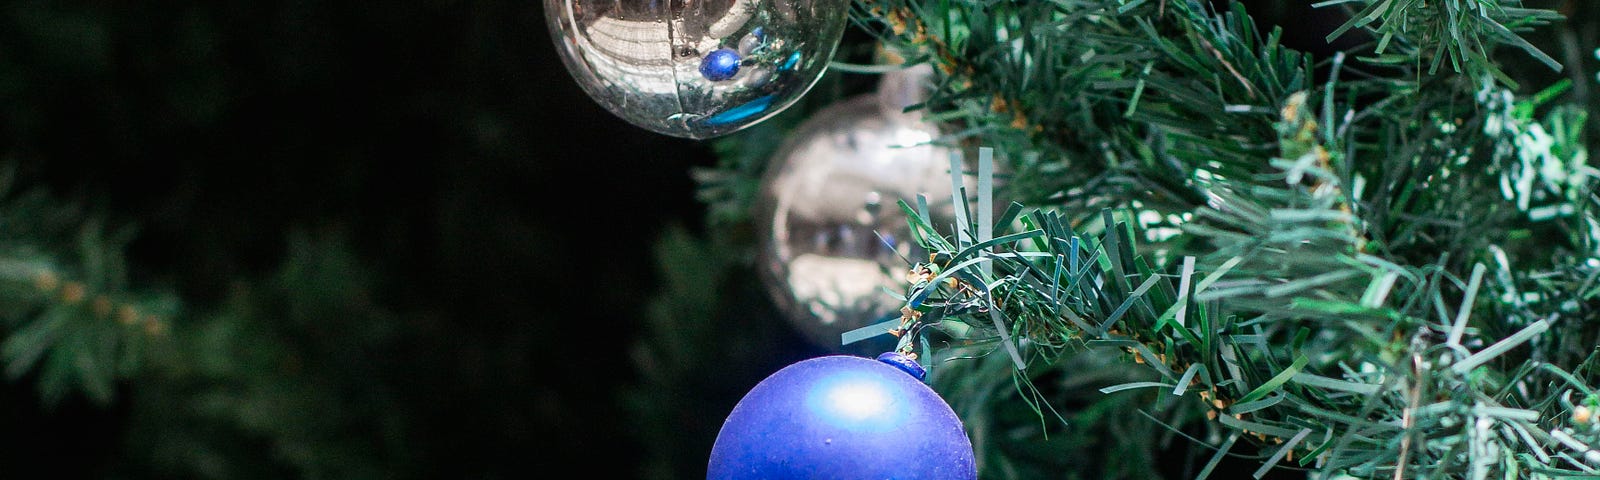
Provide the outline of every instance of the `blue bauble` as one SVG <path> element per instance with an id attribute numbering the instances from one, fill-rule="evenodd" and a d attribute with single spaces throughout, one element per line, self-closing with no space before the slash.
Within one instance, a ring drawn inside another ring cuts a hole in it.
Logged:
<path id="1" fill-rule="evenodd" d="M 934 391 L 902 368 L 882 361 L 843 355 L 814 358 L 785 367 L 760 382 L 738 403 L 725 422 L 711 451 L 707 480 L 862 479 L 971 480 L 977 478 L 973 450 L 958 417 Z"/>
<path id="2" fill-rule="evenodd" d="M 699 70 L 703 77 L 711 81 L 723 81 L 731 79 L 737 74 L 740 68 L 740 56 L 738 52 L 729 48 L 722 48 L 713 51 L 706 55 L 701 64 Z"/>

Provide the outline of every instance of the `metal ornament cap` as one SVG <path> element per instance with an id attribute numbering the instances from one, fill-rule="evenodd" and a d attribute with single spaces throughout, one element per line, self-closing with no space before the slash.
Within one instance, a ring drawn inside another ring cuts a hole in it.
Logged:
<path id="1" fill-rule="evenodd" d="M 959 418 L 935 391 L 903 370 L 884 362 L 856 356 L 837 355 L 813 358 L 787 366 L 758 383 L 733 409 L 719 433 L 708 464 L 707 480 L 870 479 L 970 480 L 977 478 L 973 449 Z"/>
<path id="2" fill-rule="evenodd" d="M 878 356 L 877 360 L 898 368 L 920 381 L 926 381 L 926 370 L 917 362 L 908 356 L 897 352 L 886 352 Z"/>

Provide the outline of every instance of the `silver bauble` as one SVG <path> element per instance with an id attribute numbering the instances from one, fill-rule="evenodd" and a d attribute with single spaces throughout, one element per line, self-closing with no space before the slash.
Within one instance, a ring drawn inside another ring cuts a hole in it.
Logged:
<path id="1" fill-rule="evenodd" d="M 921 100 L 887 87 L 922 70 L 887 75 L 877 93 L 852 98 L 815 112 L 783 145 L 767 169 L 755 214 L 763 229 L 759 253 L 762 278 L 776 303 L 796 329 L 821 347 L 850 352 L 858 348 L 841 347 L 841 333 L 900 316 L 901 303 L 889 292 L 904 292 L 909 262 L 924 261 L 927 253 L 916 250 L 900 200 L 915 206 L 917 194 L 926 195 L 936 217 L 951 210 L 950 150 L 927 143 L 938 136 L 938 130 L 915 115 L 899 113 L 907 105 Z M 861 347 L 862 353 L 882 353 L 886 336 Z"/>
<path id="2" fill-rule="evenodd" d="M 598 103 L 619 117 L 648 130 L 680 137 L 704 139 L 734 132 L 765 119 L 790 106 L 816 83 L 826 68 L 840 40 L 847 18 L 848 0 L 545 0 L 545 14 L 562 59 L 579 85 Z"/>

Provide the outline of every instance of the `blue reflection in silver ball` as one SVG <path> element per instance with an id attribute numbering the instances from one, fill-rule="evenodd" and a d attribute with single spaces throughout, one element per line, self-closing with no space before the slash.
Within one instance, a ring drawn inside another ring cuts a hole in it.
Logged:
<path id="1" fill-rule="evenodd" d="M 722 48 L 713 51 L 706 55 L 699 68 L 701 75 L 707 79 L 716 82 L 732 79 L 738 73 L 740 66 L 740 56 L 738 52 L 728 48 Z"/>

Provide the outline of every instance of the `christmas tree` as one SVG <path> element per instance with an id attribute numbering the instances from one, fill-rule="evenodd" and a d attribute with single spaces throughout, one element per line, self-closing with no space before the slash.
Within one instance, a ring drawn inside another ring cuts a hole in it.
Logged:
<path id="1" fill-rule="evenodd" d="M 1209 2 L 1174 0 L 704 2 L 452 2 L 382 7 L 229 1 L 158 7 L 4 4 L 0 34 L 0 361 L 7 375 L 0 476 L 116 478 L 495 478 L 556 476 L 700 478 L 739 399 L 783 366 L 830 354 L 905 353 L 962 424 L 979 478 L 1575 478 L 1600 475 L 1600 223 L 1588 150 L 1600 105 L 1600 12 L 1584 1 L 1376 0 Z M 688 49 L 606 50 L 640 60 L 586 77 L 563 53 L 562 25 L 604 26 L 610 38 L 647 42 L 636 20 L 659 14 L 674 35 L 727 31 L 725 42 Z M 643 118 L 655 99 L 714 115 Z M 869 183 L 786 181 L 846 170 Z M 619 98 L 592 83 L 621 79 L 640 96 Z M 935 459 L 880 454 L 907 473 Z M 762 29 L 709 19 L 766 18 Z"/>
<path id="2" fill-rule="evenodd" d="M 983 2 L 860 1 L 851 14 L 867 45 L 903 62 L 860 55 L 834 64 L 860 74 L 931 65 L 927 98 L 906 107 L 938 122 L 944 133 L 932 143 L 966 154 L 959 173 L 1003 170 L 955 195 L 955 220 L 928 214 L 943 198 L 902 198 L 913 236 L 927 254 L 898 264 L 906 276 L 888 295 L 905 307 L 881 324 L 845 331 L 833 347 L 886 331 L 931 370 L 929 380 L 966 423 L 982 478 L 1349 478 L 1559 478 L 1597 475 L 1595 392 L 1600 325 L 1586 296 L 1595 267 L 1587 152 L 1595 79 L 1594 13 L 1574 2 L 1210 2 L 1163 1 Z M 711 207 L 706 238 L 671 237 L 663 244 L 667 274 L 741 284 L 745 254 L 770 269 L 762 244 L 790 242 L 763 225 L 793 225 L 760 209 L 764 172 L 789 155 L 766 147 L 790 128 L 780 120 L 718 143 L 721 164 L 698 172 L 702 197 Z M 699 368 L 753 360 L 725 350 L 762 326 L 724 314 L 728 300 L 668 284 L 658 298 L 654 329 L 640 346 L 641 400 L 665 388 L 685 403 L 638 402 L 653 446 L 683 432 L 666 412 L 704 402 Z M 660 448 L 649 459 L 653 478 L 694 477 L 699 453 Z M 719 251 L 733 251 L 727 264 L 684 262 Z M 794 323 L 817 322 L 817 317 L 784 310 Z"/>

